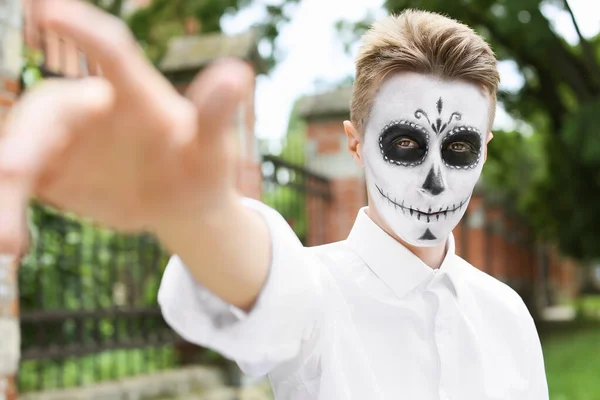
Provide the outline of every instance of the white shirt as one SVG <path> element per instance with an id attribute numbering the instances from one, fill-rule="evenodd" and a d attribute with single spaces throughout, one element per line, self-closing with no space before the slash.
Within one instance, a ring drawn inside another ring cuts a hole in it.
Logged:
<path id="1" fill-rule="evenodd" d="M 165 320 L 186 340 L 215 350 L 236 361 L 245 373 L 257 376 L 268 374 L 277 400 L 372 400 L 402 399 L 415 400 L 548 400 L 548 392 L 540 343 L 533 320 L 519 295 L 506 285 L 472 266 L 455 254 L 453 237 L 449 237 L 447 254 L 439 270 L 433 270 L 386 233 L 361 210 L 347 240 L 313 248 L 304 248 L 286 222 L 277 212 L 258 202 L 246 199 L 246 205 L 258 211 L 267 221 L 273 242 L 270 274 L 254 309 L 247 315 L 220 300 L 194 281 L 179 258 L 174 256 L 167 266 L 159 293 L 159 300 Z"/>

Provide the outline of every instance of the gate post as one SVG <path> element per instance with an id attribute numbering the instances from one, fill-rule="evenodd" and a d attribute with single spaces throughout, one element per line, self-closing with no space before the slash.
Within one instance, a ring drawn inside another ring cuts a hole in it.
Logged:
<path id="1" fill-rule="evenodd" d="M 330 92 L 302 98 L 298 106 L 300 115 L 307 124 L 306 168 L 328 179 L 330 183 L 330 199 L 325 205 L 321 199 L 313 199 L 308 202 L 308 218 L 309 224 L 307 245 L 312 246 L 346 239 L 354 223 L 359 209 L 367 204 L 366 187 L 363 170 L 354 161 L 347 148 L 347 140 L 342 121 L 349 119 L 350 115 L 349 107 L 351 95 L 351 88 L 341 88 Z"/>
<path id="2" fill-rule="evenodd" d="M 18 302 L 18 260 L 0 255 L 0 400 L 16 400 L 17 394 L 15 377 L 17 373 L 20 355 L 20 338 Z M 20 76 L 22 67 L 23 25 L 21 0 L 0 0 L 0 127 L 10 107 L 16 100 L 20 90 Z"/>

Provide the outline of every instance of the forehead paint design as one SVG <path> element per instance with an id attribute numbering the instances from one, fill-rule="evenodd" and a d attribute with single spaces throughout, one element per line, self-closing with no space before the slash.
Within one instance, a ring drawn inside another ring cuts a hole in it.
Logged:
<path id="1" fill-rule="evenodd" d="M 442 125 L 441 114 L 443 110 L 443 101 L 441 96 L 436 103 L 436 107 L 438 114 L 434 124 L 432 123 L 427 113 L 421 109 L 416 110 L 414 114 L 415 118 L 420 119 L 425 116 L 425 118 L 435 133 L 436 132 L 439 136 L 453 120 L 459 121 L 462 119 L 462 115 L 458 112 L 453 112 L 450 116 L 447 122 Z"/>

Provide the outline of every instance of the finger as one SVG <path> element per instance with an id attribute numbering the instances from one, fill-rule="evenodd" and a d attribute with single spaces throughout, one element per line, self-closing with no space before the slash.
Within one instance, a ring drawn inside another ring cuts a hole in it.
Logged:
<path id="1" fill-rule="evenodd" d="M 34 19 L 34 10 L 33 5 L 31 0 L 21 2 L 23 6 L 24 36 L 24 42 L 29 48 L 34 49 L 41 49 L 41 39 L 39 36 L 39 32 L 33 23 L 31 23 Z"/>
<path id="2" fill-rule="evenodd" d="M 201 141 L 218 140 L 220 134 L 238 127 L 245 111 L 247 103 L 251 101 L 253 95 L 254 81 L 254 74 L 251 68 L 244 61 L 231 59 L 226 59 L 216 62 L 211 65 L 194 80 L 186 93 L 186 97 L 190 99 L 195 106 L 200 124 Z"/>
<path id="3" fill-rule="evenodd" d="M 84 121 L 103 113 L 109 108 L 112 101 L 112 95 L 110 87 L 106 82 L 99 79 L 86 79 L 79 81 L 51 82 L 41 84 L 38 88 L 24 97 L 7 118 L 0 140 L 0 253 L 18 256 L 22 252 L 25 241 L 26 225 L 26 211 L 30 197 L 35 194 L 36 184 L 46 171 L 52 168 L 52 164 L 58 162 L 65 149 L 71 144 L 76 127 Z"/>
<path id="4" fill-rule="evenodd" d="M 153 73 L 152 65 L 145 59 L 139 46 L 123 21 L 83 1 L 69 0 L 36 0 L 35 24 L 42 30 L 51 32 L 71 41 L 88 56 L 99 64 L 104 77 L 115 83 L 117 88 L 128 90 L 135 85 L 142 88 L 150 86 L 153 81 L 159 80 L 157 74 Z M 167 82 L 161 82 L 164 88 Z"/>

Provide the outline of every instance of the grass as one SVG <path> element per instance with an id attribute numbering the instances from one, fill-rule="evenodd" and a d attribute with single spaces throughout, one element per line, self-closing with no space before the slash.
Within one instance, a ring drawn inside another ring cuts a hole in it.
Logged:
<path id="1" fill-rule="evenodd" d="M 578 318 L 583 319 L 598 319 L 600 316 L 600 295 L 586 295 L 588 296 L 583 296 L 576 300 L 570 304 L 575 308 Z"/>
<path id="2" fill-rule="evenodd" d="M 558 333 L 548 333 L 542 337 L 542 341 L 548 382 L 551 400 L 600 400 L 600 326 L 590 328 L 572 329 Z"/>

